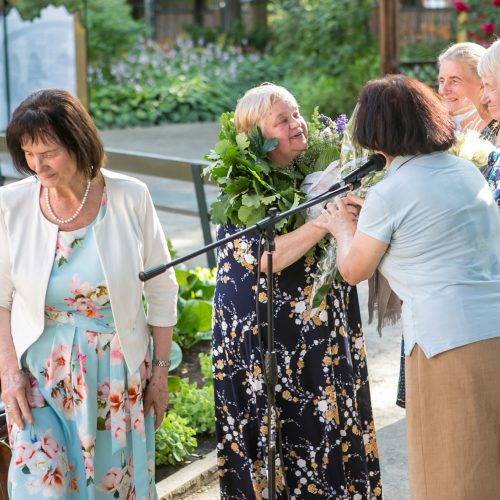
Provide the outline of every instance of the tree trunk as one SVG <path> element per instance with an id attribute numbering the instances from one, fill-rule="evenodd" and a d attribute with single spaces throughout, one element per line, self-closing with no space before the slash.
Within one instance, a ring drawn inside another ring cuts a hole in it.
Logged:
<path id="1" fill-rule="evenodd" d="M 380 0 L 379 7 L 380 45 L 380 69 L 381 77 L 390 74 L 399 73 L 399 51 L 397 35 L 397 0 Z"/>
<path id="2" fill-rule="evenodd" d="M 262 29 L 267 29 L 267 8 L 268 0 L 254 0 L 253 7 L 253 17 L 254 27 Z"/>

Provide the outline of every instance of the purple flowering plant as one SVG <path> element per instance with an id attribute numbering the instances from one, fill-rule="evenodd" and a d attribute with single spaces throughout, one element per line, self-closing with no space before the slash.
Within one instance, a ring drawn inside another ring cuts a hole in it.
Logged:
<path id="1" fill-rule="evenodd" d="M 341 147 L 344 133 L 348 121 L 346 115 L 339 115 L 336 120 L 320 113 L 316 106 L 310 119 L 307 123 L 308 127 L 308 148 L 298 156 L 294 162 L 294 167 L 305 176 L 315 172 L 323 171 L 329 165 L 334 161 L 340 158 Z"/>

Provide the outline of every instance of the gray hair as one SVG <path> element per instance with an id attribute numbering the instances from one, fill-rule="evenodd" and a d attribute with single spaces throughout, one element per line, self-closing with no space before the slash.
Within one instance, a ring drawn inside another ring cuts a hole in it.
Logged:
<path id="1" fill-rule="evenodd" d="M 295 98 L 286 88 L 267 82 L 249 89 L 238 102 L 234 114 L 234 122 L 237 131 L 248 133 L 255 126 L 260 125 L 274 103 L 280 101 L 290 103 L 295 106 L 298 106 Z"/>
<path id="2" fill-rule="evenodd" d="M 484 47 L 478 44 L 470 42 L 455 43 L 449 47 L 440 54 L 438 58 L 438 66 L 440 67 L 443 62 L 449 60 L 461 62 L 470 69 L 477 79 L 481 79 L 478 72 L 478 64 L 486 50 Z"/>
<path id="3" fill-rule="evenodd" d="M 496 81 L 500 81 L 500 39 L 498 39 L 485 51 L 483 56 L 482 56 L 478 66 L 478 71 L 481 78 L 489 77 L 493 77 Z"/>

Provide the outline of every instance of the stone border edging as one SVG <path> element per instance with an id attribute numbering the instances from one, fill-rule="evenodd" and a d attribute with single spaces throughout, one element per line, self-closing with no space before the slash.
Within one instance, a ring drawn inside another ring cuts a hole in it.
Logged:
<path id="1" fill-rule="evenodd" d="M 205 485 L 216 479 L 217 469 L 217 464 L 216 460 L 217 454 L 215 449 L 203 458 L 192 463 L 166 478 L 156 484 L 156 487 L 159 500 L 170 500 L 188 494 L 193 493 Z"/>

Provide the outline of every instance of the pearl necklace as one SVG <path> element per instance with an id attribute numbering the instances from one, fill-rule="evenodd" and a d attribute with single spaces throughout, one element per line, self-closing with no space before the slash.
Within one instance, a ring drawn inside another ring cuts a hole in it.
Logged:
<path id="1" fill-rule="evenodd" d="M 72 216 L 66 219 L 61 219 L 57 217 L 54 213 L 49 200 L 49 195 L 48 188 L 46 188 L 45 195 L 45 201 L 47 209 L 51 217 L 59 224 L 67 224 L 71 222 L 77 218 L 84 206 L 88 196 L 90 189 L 91 181 L 89 180 L 81 203 Z"/>

